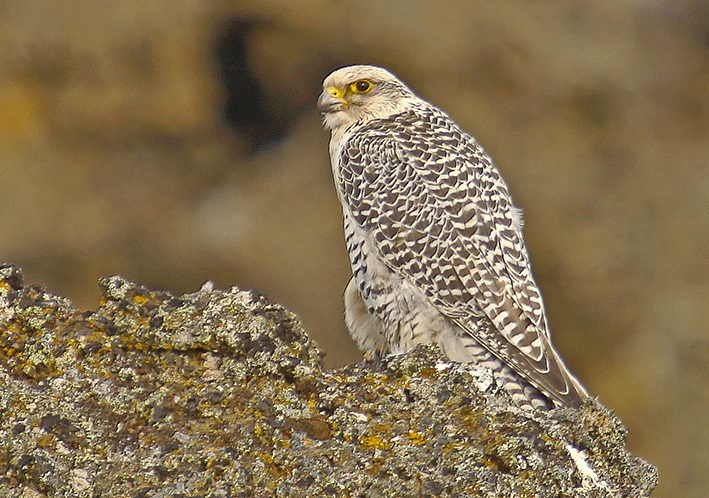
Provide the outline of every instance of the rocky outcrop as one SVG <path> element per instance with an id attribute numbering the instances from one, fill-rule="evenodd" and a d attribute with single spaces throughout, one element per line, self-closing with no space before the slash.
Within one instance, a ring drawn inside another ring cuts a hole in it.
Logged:
<path id="1" fill-rule="evenodd" d="M 14 266 L 0 266 L 0 496 L 140 496 L 287 497 L 294 496 L 478 496 L 583 497 L 648 496 L 657 481 L 656 469 L 625 451 L 625 428 L 611 412 L 590 398 L 578 411 L 566 409 L 529 413 L 514 407 L 486 369 L 448 361 L 433 346 L 422 346 L 405 355 L 324 371 L 321 354 L 293 314 L 253 291 L 204 289 L 177 297 L 116 277 L 101 280 L 101 303 L 95 311 L 79 312 L 69 301 L 34 286 L 24 286 L 20 271 Z"/>

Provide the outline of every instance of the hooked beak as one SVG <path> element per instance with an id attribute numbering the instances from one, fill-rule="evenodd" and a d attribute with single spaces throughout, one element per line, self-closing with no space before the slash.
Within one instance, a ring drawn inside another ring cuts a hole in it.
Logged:
<path id="1" fill-rule="evenodd" d="M 342 91 L 334 87 L 327 87 L 320 95 L 317 101 L 318 110 L 322 113 L 326 113 L 335 112 L 341 109 L 347 102 L 344 100 Z"/>

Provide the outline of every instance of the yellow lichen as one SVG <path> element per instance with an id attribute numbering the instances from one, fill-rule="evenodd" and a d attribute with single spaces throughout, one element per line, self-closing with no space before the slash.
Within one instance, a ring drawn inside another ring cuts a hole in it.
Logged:
<path id="1" fill-rule="evenodd" d="M 144 297 L 146 296 L 138 295 L 136 295 L 132 297 L 133 302 L 134 302 L 142 306 L 143 305 L 144 305 L 148 302 L 148 298 Z"/>
<path id="2" fill-rule="evenodd" d="M 426 435 L 423 433 L 413 431 L 405 434 L 403 435 L 408 438 L 413 444 L 420 445 L 424 444 L 426 441 Z"/>
<path id="3" fill-rule="evenodd" d="M 365 436 L 360 439 L 360 446 L 367 448 L 372 448 L 383 449 L 387 450 L 392 448 L 392 445 L 390 441 L 380 436 L 375 435 L 373 436 Z"/>

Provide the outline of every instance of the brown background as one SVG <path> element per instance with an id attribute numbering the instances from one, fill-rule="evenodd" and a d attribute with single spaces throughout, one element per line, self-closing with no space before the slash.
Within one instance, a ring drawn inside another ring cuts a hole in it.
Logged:
<path id="1" fill-rule="evenodd" d="M 535 271 L 545 296 L 556 343 L 569 364 L 599 399 L 616 411 L 630 428 L 630 449 L 660 467 L 660 483 L 654 496 L 700 498 L 709 490 L 709 13 L 702 0 L 472 1 L 435 2 L 420 0 L 271 1 L 9 0 L 0 4 L 0 259 L 23 267 L 28 281 L 43 283 L 84 309 L 97 306 L 97 278 L 117 273 L 152 287 L 179 292 L 195 291 L 203 281 L 258 289 L 297 312 L 334 367 L 361 358 L 343 327 L 341 295 L 349 275 L 327 152 L 327 139 L 313 105 L 323 78 L 332 68 L 365 61 L 389 67 L 425 98 L 442 107 L 485 146 L 503 172 L 526 219 L 525 232 Z"/>

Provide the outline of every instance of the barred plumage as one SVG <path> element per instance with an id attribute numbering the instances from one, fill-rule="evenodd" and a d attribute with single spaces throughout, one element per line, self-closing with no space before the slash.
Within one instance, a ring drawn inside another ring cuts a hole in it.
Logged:
<path id="1" fill-rule="evenodd" d="M 540 291 L 532 276 L 528 253 L 523 241 L 521 211 L 514 206 L 507 187 L 490 158 L 471 136 L 461 130 L 447 114 L 418 97 L 387 70 L 372 66 L 351 66 L 336 71 L 326 78 L 318 105 L 331 132 L 330 152 L 337 193 L 343 207 L 345 238 L 354 275 L 345 292 L 345 319 L 351 334 L 362 349 L 401 353 L 420 343 L 436 342 L 447 356 L 456 361 L 474 361 L 490 367 L 499 383 L 511 393 L 514 401 L 522 407 L 578 406 L 587 393 L 553 348 Z"/>

